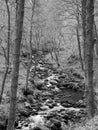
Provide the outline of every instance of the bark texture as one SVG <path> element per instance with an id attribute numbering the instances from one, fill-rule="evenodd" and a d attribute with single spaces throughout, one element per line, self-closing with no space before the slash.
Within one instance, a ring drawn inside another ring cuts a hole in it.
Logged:
<path id="1" fill-rule="evenodd" d="M 86 99 L 87 107 L 88 117 L 91 118 L 94 116 L 95 112 L 94 92 L 93 79 L 93 61 L 94 45 L 94 37 L 93 33 L 94 17 L 94 0 L 87 0 L 86 5 L 86 29 L 85 27 L 86 31 L 86 42 L 85 40 L 86 47 L 85 56 L 86 60 L 85 64 L 86 68 L 85 72 L 86 72 L 85 80 L 86 82 Z"/>
<path id="2" fill-rule="evenodd" d="M 13 67 L 12 76 L 11 89 L 11 93 L 10 104 L 10 108 L 9 117 L 7 130 L 14 130 L 15 116 L 16 107 L 17 91 L 18 83 L 19 67 L 19 63 L 20 51 L 20 47 L 22 36 L 23 23 L 24 11 L 24 6 L 25 0 L 16 0 L 16 20 L 15 31 L 16 31 L 15 38 L 15 45 L 14 52 Z"/>
<path id="3" fill-rule="evenodd" d="M 81 14 L 82 18 L 82 22 L 83 34 L 83 52 L 84 56 L 83 54 L 84 64 L 84 73 L 86 69 L 86 65 L 85 67 L 86 63 L 86 60 L 87 62 L 86 57 L 87 46 L 86 41 L 86 6 L 87 0 L 82 0 L 82 4 L 81 2 L 82 6 L 82 16 Z M 85 74 L 86 76 L 86 73 Z"/>

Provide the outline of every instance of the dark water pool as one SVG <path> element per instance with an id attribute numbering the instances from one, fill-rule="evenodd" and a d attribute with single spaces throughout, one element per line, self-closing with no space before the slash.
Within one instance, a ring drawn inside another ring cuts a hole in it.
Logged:
<path id="1" fill-rule="evenodd" d="M 57 97 L 59 102 L 63 103 L 67 102 L 72 104 L 76 104 L 78 101 L 83 99 L 84 95 L 84 93 L 79 91 L 76 91 L 68 89 L 65 89 L 63 90 L 56 95 L 56 97 Z"/>

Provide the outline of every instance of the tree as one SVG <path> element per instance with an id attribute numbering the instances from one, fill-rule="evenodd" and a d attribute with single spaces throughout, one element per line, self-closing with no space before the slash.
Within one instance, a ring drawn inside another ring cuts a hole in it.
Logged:
<path id="1" fill-rule="evenodd" d="M 93 117 L 95 113 L 95 109 L 94 94 L 93 76 L 93 60 L 94 44 L 95 42 L 93 33 L 94 17 L 94 0 L 88 0 L 86 1 L 85 10 L 85 14 L 87 14 L 83 17 L 85 17 L 85 28 L 83 25 L 84 29 L 83 27 L 84 30 L 83 30 L 85 33 L 84 45 L 85 65 L 85 77 L 86 93 L 86 103 L 87 107 L 88 117 L 91 118 Z M 82 10 L 85 8 L 81 7 L 83 8 Z"/>
<path id="2" fill-rule="evenodd" d="M 1 105 L 2 97 L 3 93 L 6 80 L 9 68 L 9 61 L 10 47 L 10 29 L 11 31 L 10 27 L 11 29 L 10 20 L 10 11 L 8 3 L 10 1 L 6 0 L 5 1 L 7 10 L 8 20 L 8 34 L 7 38 L 8 36 L 7 41 L 7 55 L 4 48 L 4 50 L 6 62 L 6 67 L 3 79 L 2 84 L 2 88 L 1 86 L 2 90 L 1 88 L 0 99 L 0 103 Z"/>
<path id="3" fill-rule="evenodd" d="M 12 76 L 11 87 L 11 91 L 10 104 L 10 108 L 9 117 L 7 130 L 14 130 L 15 115 L 16 105 L 17 93 L 18 83 L 19 67 L 19 63 L 20 51 L 20 47 L 22 36 L 23 23 L 24 13 L 24 8 L 25 0 L 16 0 L 16 19 L 15 23 L 16 21 L 15 28 L 15 43 L 14 54 L 13 65 Z"/>
<path id="4" fill-rule="evenodd" d="M 64 23 L 66 20 L 66 24 L 63 28 L 63 30 L 66 26 L 66 30 L 68 27 L 68 31 L 71 30 L 70 32 L 70 36 L 71 34 L 74 39 L 74 35 L 77 42 L 78 46 L 79 57 L 82 71 L 84 69 L 83 62 L 82 53 L 82 49 L 81 34 L 81 16 L 80 18 L 81 14 L 81 1 L 79 0 L 72 0 L 74 1 L 68 0 L 63 1 L 65 0 L 58 0 L 60 1 L 59 6 L 60 6 L 62 7 L 60 11 L 61 11 L 60 15 L 63 14 L 63 19 L 65 19 Z"/>
<path id="5" fill-rule="evenodd" d="M 87 62 L 86 57 L 86 48 L 87 50 L 86 41 L 86 4 L 87 0 L 83 0 L 81 1 L 82 3 L 81 2 L 82 8 L 82 13 L 81 18 L 82 16 L 82 22 L 83 34 L 82 33 L 83 39 L 83 51 L 84 57 L 83 55 L 84 59 L 83 57 L 84 61 L 84 72 L 87 72 L 85 71 L 86 69 L 86 60 Z M 85 74 L 86 76 L 86 73 Z"/>
<path id="6" fill-rule="evenodd" d="M 76 32 L 77 40 L 78 44 L 79 56 L 82 70 L 84 70 L 84 67 L 82 58 L 81 47 L 80 36 L 79 32 L 80 22 L 79 16 L 80 17 L 79 9 L 79 5 L 77 0 L 77 6 L 76 4 L 77 8 L 77 9 L 76 13 L 77 11 L 76 16 L 77 23 Z"/>
<path id="7" fill-rule="evenodd" d="M 97 29 L 95 21 L 94 22 L 94 37 L 96 40 L 96 42 L 94 46 L 94 53 L 95 51 L 94 55 L 95 53 L 95 58 L 98 58 L 98 36 Z"/>
<path id="8" fill-rule="evenodd" d="M 35 5 L 35 0 L 32 2 L 32 13 L 30 23 L 30 39 L 29 44 L 30 44 L 29 48 L 30 52 L 30 56 L 28 56 L 28 65 L 27 70 L 26 83 L 25 92 L 27 90 L 28 86 L 28 81 L 30 70 L 31 65 L 32 61 L 32 36 L 33 38 L 32 33 L 33 25 L 32 27 L 34 13 Z"/>

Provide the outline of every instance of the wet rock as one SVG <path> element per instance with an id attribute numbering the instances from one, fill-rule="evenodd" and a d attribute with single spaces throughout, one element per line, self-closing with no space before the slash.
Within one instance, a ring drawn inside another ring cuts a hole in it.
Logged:
<path id="1" fill-rule="evenodd" d="M 35 94 L 34 93 L 32 89 L 31 88 L 27 88 L 26 91 L 23 87 L 22 91 L 24 96 L 31 95 Z"/>
<path id="2" fill-rule="evenodd" d="M 51 104 L 47 104 L 47 105 L 50 109 L 54 107 L 55 106 L 57 105 L 53 103 Z"/>
<path id="3" fill-rule="evenodd" d="M 28 126 L 24 126 L 20 129 L 23 130 L 30 130 Z"/>
<path id="4" fill-rule="evenodd" d="M 30 103 L 26 102 L 24 102 L 25 108 L 31 108 L 31 107 Z"/>
<path id="5" fill-rule="evenodd" d="M 61 126 L 61 122 L 59 121 L 55 121 L 50 128 L 52 130 L 62 130 Z"/>
<path id="6" fill-rule="evenodd" d="M 32 112 L 25 109 L 26 110 L 19 110 L 20 115 L 26 117 L 28 117 Z"/>
<path id="7" fill-rule="evenodd" d="M 60 104 L 64 107 L 69 107 L 67 108 L 72 107 L 72 105 L 68 103 L 65 102 L 65 103 Z"/>
<path id="8" fill-rule="evenodd" d="M 20 113 L 17 115 L 27 117 L 32 113 L 32 109 L 30 107 L 30 109 L 25 107 L 25 104 L 24 103 L 20 103 L 19 105 L 18 103 L 17 112 L 18 113 Z"/>
<path id="9" fill-rule="evenodd" d="M 37 89 L 40 90 L 42 89 L 44 82 L 44 80 L 39 79 L 35 79 L 37 80 L 34 80 L 34 84 Z"/>
<path id="10" fill-rule="evenodd" d="M 53 85 L 56 85 L 57 83 L 57 81 L 56 81 L 52 79 L 51 81 L 50 79 L 50 83 Z"/>
<path id="11" fill-rule="evenodd" d="M 49 110 L 49 107 L 45 105 L 43 106 L 40 107 L 40 108 L 42 111 Z"/>
<path id="12" fill-rule="evenodd" d="M 34 96 L 30 95 L 27 95 L 27 99 L 30 104 L 34 103 Z"/>
<path id="13" fill-rule="evenodd" d="M 36 125 L 44 125 L 45 121 L 44 123 L 44 117 L 41 115 L 34 115 L 36 116 L 31 116 L 29 117 L 29 121 L 34 123 Z"/>
<path id="14" fill-rule="evenodd" d="M 43 130 L 39 127 L 35 127 L 30 130 Z"/>

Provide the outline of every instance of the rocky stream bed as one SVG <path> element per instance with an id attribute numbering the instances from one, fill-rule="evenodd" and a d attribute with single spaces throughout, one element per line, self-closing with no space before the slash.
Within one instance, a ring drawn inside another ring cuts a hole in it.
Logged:
<path id="1" fill-rule="evenodd" d="M 54 69 L 52 65 L 48 63 L 44 63 L 40 61 L 40 62 L 36 67 L 36 72 L 34 66 L 31 67 L 29 81 L 29 86 L 26 92 L 23 88 L 22 92 L 23 94 L 23 99 L 18 100 L 17 111 L 17 116 L 15 124 L 15 130 L 50 130 L 66 130 L 71 121 L 73 123 L 81 122 L 82 119 L 86 116 L 86 112 L 84 100 L 84 78 L 74 70 L 73 69 L 67 70 L 60 70 Z M 34 77 L 34 75 L 35 71 L 36 73 Z"/>

